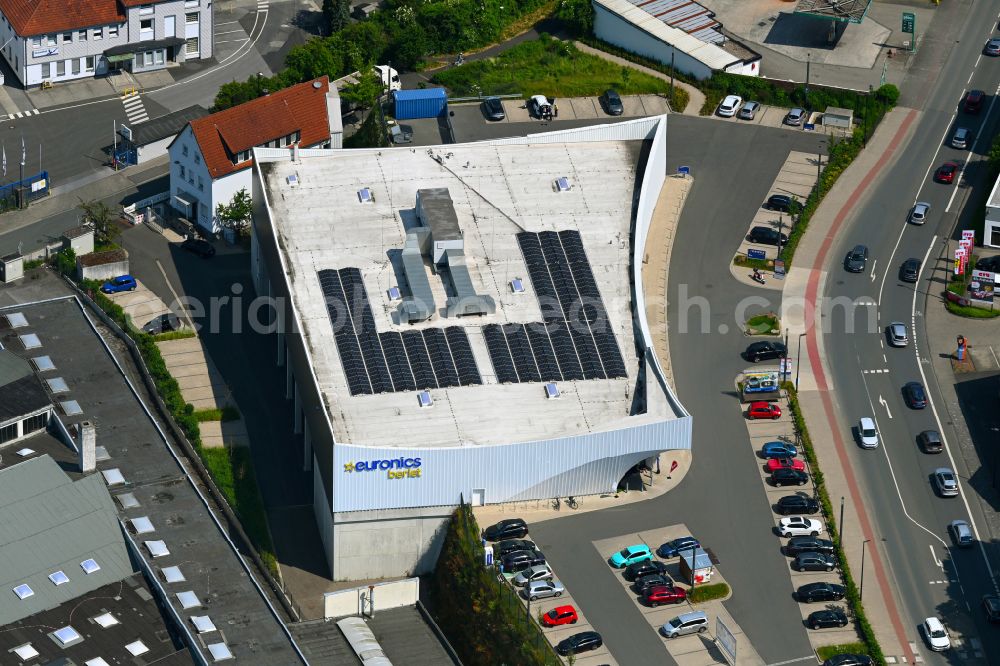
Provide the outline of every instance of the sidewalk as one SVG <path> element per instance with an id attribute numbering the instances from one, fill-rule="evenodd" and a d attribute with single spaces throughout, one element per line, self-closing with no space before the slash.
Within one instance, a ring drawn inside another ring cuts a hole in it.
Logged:
<path id="1" fill-rule="evenodd" d="M 920 112 L 898 107 L 887 115 L 870 140 L 868 147 L 840 177 L 812 218 L 809 231 L 803 238 L 785 284 L 782 303 L 782 319 L 790 330 L 789 341 L 795 341 L 800 333 L 806 333 L 807 358 L 800 364 L 799 396 L 804 415 L 811 431 L 831 499 L 836 506 L 838 497 L 844 497 L 844 523 L 843 530 L 845 549 L 852 572 L 860 569 L 863 541 L 870 538 L 872 544 L 879 544 L 864 502 L 865 498 L 849 462 L 835 403 L 836 395 L 828 379 L 830 375 L 824 351 L 822 326 L 814 325 L 823 321 L 818 310 L 818 300 L 827 275 L 822 269 L 830 249 L 846 219 L 857 210 L 886 166 L 909 137 Z M 884 553 L 877 547 L 868 549 L 867 567 L 869 574 L 876 579 L 879 594 L 870 593 L 865 599 L 865 608 L 886 657 L 892 663 L 913 663 L 914 657 L 884 563 Z M 830 432 L 829 438 L 819 435 Z"/>

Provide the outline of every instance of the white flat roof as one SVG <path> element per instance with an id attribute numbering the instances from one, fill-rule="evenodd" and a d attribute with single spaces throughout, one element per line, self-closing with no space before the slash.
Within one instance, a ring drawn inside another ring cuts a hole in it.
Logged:
<path id="1" fill-rule="evenodd" d="M 531 441 L 611 429 L 634 423 L 628 421 L 639 362 L 635 352 L 629 278 L 631 216 L 641 144 L 637 141 L 610 140 L 574 142 L 549 138 L 521 146 L 500 142 L 452 145 L 433 148 L 304 152 L 299 162 L 257 160 L 266 188 L 269 208 L 297 318 L 338 442 L 371 446 L 447 446 Z M 544 383 L 498 384 L 482 331 L 483 324 L 542 322 L 541 309 L 517 241 L 517 232 L 579 231 L 629 377 L 559 382 L 560 398 L 546 399 Z M 431 390 L 433 408 L 419 408 L 416 391 L 351 396 L 317 274 L 318 270 L 358 267 L 365 284 L 378 331 L 464 326 L 484 385 Z M 416 224 L 414 211 L 417 189 L 448 187 L 463 233 L 465 259 L 476 291 L 496 300 L 496 314 L 458 318 L 445 317 L 446 283 L 428 270 L 437 313 L 427 322 L 400 325 L 393 320 L 396 304 L 387 297 L 388 288 L 406 283 L 391 260 L 403 248 L 407 229 Z M 565 175 L 572 185 L 570 192 L 556 192 L 553 181 Z M 523 278 L 525 293 L 513 294 L 508 285 L 513 278 Z M 369 187 L 375 201 L 361 204 L 358 191 Z"/>

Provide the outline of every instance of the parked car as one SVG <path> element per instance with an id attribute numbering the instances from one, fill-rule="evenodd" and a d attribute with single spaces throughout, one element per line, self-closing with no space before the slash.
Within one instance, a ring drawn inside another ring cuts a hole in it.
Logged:
<path id="1" fill-rule="evenodd" d="M 671 558 L 678 557 L 681 551 L 690 550 L 694 548 L 700 547 L 700 542 L 692 536 L 685 536 L 665 542 L 658 547 L 656 553 L 659 557 L 667 559 Z"/>
<path id="2" fill-rule="evenodd" d="M 915 283 L 918 281 L 921 265 L 920 259 L 910 258 L 903 262 L 900 268 L 900 279 L 905 282 L 911 283 Z"/>
<path id="3" fill-rule="evenodd" d="M 987 595 L 982 598 L 982 606 L 987 619 L 991 623 L 1000 623 L 1000 597 L 993 595 Z"/>
<path id="4" fill-rule="evenodd" d="M 836 566 L 836 560 L 833 555 L 811 552 L 797 554 L 791 566 L 798 571 L 833 571 Z"/>
<path id="5" fill-rule="evenodd" d="M 552 108 L 548 98 L 542 95 L 535 95 L 531 97 L 527 106 L 529 110 L 536 118 L 543 119 L 552 113 Z"/>
<path id="6" fill-rule="evenodd" d="M 739 118 L 746 120 L 753 120 L 760 107 L 759 103 L 755 101 L 746 101 L 743 105 L 739 112 Z"/>
<path id="7" fill-rule="evenodd" d="M 975 539 L 969 523 L 963 520 L 955 520 L 948 524 L 948 530 L 957 546 L 962 547 L 970 547 L 974 545 Z"/>
<path id="8" fill-rule="evenodd" d="M 966 113 L 979 113 L 982 107 L 985 96 L 985 91 L 975 89 L 968 91 L 964 99 L 963 108 Z"/>
<path id="9" fill-rule="evenodd" d="M 544 555 L 541 551 L 535 550 L 533 551 L 518 551 L 507 555 L 501 561 L 502 570 L 506 573 L 517 573 L 531 567 L 538 565 L 545 564 L 546 560 Z"/>
<path id="10" fill-rule="evenodd" d="M 791 126 L 800 126 L 805 118 L 807 113 L 801 108 L 796 107 L 789 110 L 784 119 L 784 124 Z"/>
<path id="11" fill-rule="evenodd" d="M 858 432 L 860 443 L 863 448 L 870 449 L 877 448 L 879 443 L 878 438 L 878 434 L 873 419 L 869 417 L 864 417 L 859 420 Z"/>
<path id="12" fill-rule="evenodd" d="M 826 628 L 843 627 L 847 625 L 849 621 L 845 612 L 839 606 L 812 612 L 806 619 L 806 625 L 811 629 L 816 630 Z"/>
<path id="13" fill-rule="evenodd" d="M 496 542 L 493 546 L 495 560 L 500 560 L 508 554 L 518 551 L 532 551 L 536 549 L 535 543 L 529 540 L 513 539 Z"/>
<path id="14" fill-rule="evenodd" d="M 655 560 L 646 560 L 641 562 L 637 562 L 627 566 L 622 574 L 626 581 L 634 581 L 639 577 L 651 573 L 658 573 L 665 576 L 667 575 L 668 568 L 666 564 Z M 660 554 L 658 549 L 657 554 Z"/>
<path id="15" fill-rule="evenodd" d="M 857 245 L 846 255 L 844 265 L 846 270 L 853 273 L 860 273 L 864 272 L 869 253 L 867 247 L 861 244 Z"/>
<path id="16" fill-rule="evenodd" d="M 788 516 L 780 519 L 777 529 L 781 537 L 804 536 L 817 536 L 823 533 L 824 527 L 821 521 L 803 516 Z"/>
<path id="17" fill-rule="evenodd" d="M 954 132 L 950 141 L 951 147 L 961 150 L 966 150 L 971 142 L 972 133 L 968 128 L 962 127 L 957 127 Z"/>
<path id="18" fill-rule="evenodd" d="M 483 538 L 489 541 L 500 541 L 506 539 L 521 538 L 527 535 L 528 531 L 527 524 L 523 519 L 517 518 L 508 519 L 502 520 L 495 524 L 486 528 L 483 533 Z"/>
<path id="19" fill-rule="evenodd" d="M 908 343 L 908 337 L 906 325 L 901 322 L 891 322 L 886 330 L 889 344 L 894 347 L 906 347 Z"/>
<path id="20" fill-rule="evenodd" d="M 750 404 L 747 413 L 747 418 L 751 420 L 758 419 L 776 419 L 780 418 L 782 413 L 780 408 L 777 404 L 763 401 L 755 401 Z"/>
<path id="21" fill-rule="evenodd" d="M 644 593 L 643 598 L 646 605 L 653 607 L 657 607 L 662 604 L 676 604 L 683 603 L 687 597 L 686 592 L 683 588 L 676 586 L 669 586 L 664 585 L 648 588 Z"/>
<path id="22" fill-rule="evenodd" d="M 805 470 L 805 463 L 801 459 L 786 457 L 779 458 L 769 458 L 765 464 L 765 468 L 768 473 L 771 473 L 779 469 L 786 469 Z"/>
<path id="23" fill-rule="evenodd" d="M 994 272 L 1000 272 L 1000 255 L 993 255 L 995 256 L 982 257 L 976 261 L 975 268 L 978 270 Z"/>
<path id="24" fill-rule="evenodd" d="M 787 235 L 765 226 L 754 226 L 747 235 L 746 240 L 752 243 L 763 245 L 785 245 L 788 241 Z"/>
<path id="25" fill-rule="evenodd" d="M 792 537 L 785 545 L 783 550 L 786 556 L 793 557 L 800 553 L 809 552 L 816 552 L 826 554 L 832 554 L 835 552 L 833 543 L 829 540 L 816 537 L 806 536 Z"/>
<path id="26" fill-rule="evenodd" d="M 557 580 L 537 580 L 529 582 L 520 592 L 523 597 L 532 601 L 543 598 L 560 597 L 565 591 L 564 586 Z"/>
<path id="27" fill-rule="evenodd" d="M 935 469 L 933 476 L 935 488 L 942 497 L 954 497 L 959 494 L 957 477 L 951 469 L 944 467 Z"/>
<path id="28" fill-rule="evenodd" d="M 843 599 L 846 593 L 845 589 L 842 585 L 824 582 L 815 582 L 800 586 L 796 592 L 796 596 L 799 601 L 805 603 L 839 601 Z"/>
<path id="29" fill-rule="evenodd" d="M 634 563 L 652 559 L 652 553 L 649 547 L 644 544 L 629 546 L 613 554 L 609 559 L 609 563 L 616 568 L 622 568 Z"/>
<path id="30" fill-rule="evenodd" d="M 651 573 L 636 579 L 633 585 L 634 590 L 640 595 L 644 595 L 649 590 L 655 587 L 663 587 L 667 586 L 669 582 L 669 578 L 659 574 Z"/>
<path id="31" fill-rule="evenodd" d="M 761 452 L 762 457 L 766 458 L 797 457 L 797 449 L 795 445 L 779 441 L 766 442 L 762 447 Z"/>
<path id="32" fill-rule="evenodd" d="M 985 45 L 983 51 L 984 55 L 993 56 L 1000 56 L 1000 38 L 995 38 L 995 37 L 988 40 Z"/>
<path id="33" fill-rule="evenodd" d="M 954 162 L 946 162 L 935 171 L 934 180 L 939 183 L 946 184 L 952 184 L 958 169 L 958 165 Z"/>
<path id="34" fill-rule="evenodd" d="M 905 384 L 902 389 L 902 394 L 908 407 L 915 410 L 924 409 L 927 405 L 927 397 L 924 387 L 918 382 L 912 381 Z"/>
<path id="35" fill-rule="evenodd" d="M 413 138 L 413 130 L 412 126 L 393 122 L 389 127 L 391 140 L 393 144 L 397 144 L 398 145 L 411 143 Z"/>
<path id="36" fill-rule="evenodd" d="M 517 586 L 522 587 L 528 583 L 537 580 L 544 580 L 553 578 L 554 574 L 548 564 L 542 564 L 527 568 L 517 574 L 513 579 L 513 584 Z"/>
<path id="37" fill-rule="evenodd" d="M 704 633 L 709 627 L 709 622 L 707 614 L 703 611 L 695 611 L 682 614 L 670 620 L 663 625 L 660 630 L 661 634 L 668 638 L 675 638 L 696 633 Z"/>
<path id="38" fill-rule="evenodd" d="M 483 113 L 488 120 L 495 121 L 500 121 L 505 119 L 505 111 L 501 100 L 496 96 L 484 98 L 482 105 Z"/>
<path id="39" fill-rule="evenodd" d="M 727 95 L 720 104 L 717 110 L 717 114 L 722 117 L 733 117 L 742 104 L 742 98 L 736 95 Z"/>
<path id="40" fill-rule="evenodd" d="M 813 514 L 818 513 L 820 509 L 820 502 L 814 498 L 803 495 L 796 494 L 781 497 L 775 504 L 775 510 L 778 514 L 785 515 L 794 515 Z"/>
<path id="41" fill-rule="evenodd" d="M 618 92 L 612 89 L 610 89 L 605 91 L 601 97 L 601 102 L 606 112 L 612 116 L 621 116 L 624 112 L 624 108 L 622 100 Z"/>
<path id="42" fill-rule="evenodd" d="M 923 225 L 926 221 L 930 208 L 930 204 L 925 202 L 917 202 L 912 209 L 909 218 L 909 222 L 916 225 Z"/>
<path id="43" fill-rule="evenodd" d="M 764 204 L 764 208 L 774 211 L 783 212 L 792 212 L 793 207 L 798 208 L 797 202 L 794 201 L 791 196 L 783 194 L 772 194 Z"/>
<path id="44" fill-rule="evenodd" d="M 602 637 L 598 632 L 592 631 L 585 631 L 570 636 L 557 644 L 556 649 L 559 655 L 566 656 L 594 650 L 602 647 L 603 643 Z"/>
<path id="45" fill-rule="evenodd" d="M 852 653 L 843 653 L 829 658 L 823 662 L 822 666 L 873 666 L 874 662 L 870 656 Z"/>
<path id="46" fill-rule="evenodd" d="M 922 629 L 926 640 L 931 650 L 938 652 L 948 650 L 951 646 L 949 634 L 940 619 L 936 617 L 927 617 L 922 624 Z"/>
<path id="47" fill-rule="evenodd" d="M 205 240 L 193 237 L 188 237 L 181 243 L 181 248 L 202 258 L 212 258 L 216 253 L 216 249 L 212 244 Z"/>
<path id="48" fill-rule="evenodd" d="M 151 335 L 156 335 L 161 333 L 175 331 L 181 329 L 181 323 L 178 317 L 171 312 L 156 317 L 149 321 L 142 327 L 142 331 Z"/>
<path id="49" fill-rule="evenodd" d="M 744 359 L 750 362 L 757 363 L 763 360 L 777 360 L 785 357 L 787 351 L 783 343 L 776 341 L 760 341 L 749 344 L 744 353 Z"/>
<path id="50" fill-rule="evenodd" d="M 576 624 L 578 620 L 578 614 L 572 605 L 565 605 L 556 607 L 543 615 L 541 621 L 544 626 L 549 627 L 560 626 L 568 624 Z"/>
<path id="51" fill-rule="evenodd" d="M 794 485 L 801 486 L 809 482 L 809 477 L 807 473 L 803 471 L 791 469 L 779 469 L 772 473 L 770 478 L 772 485 L 777 487 L 789 485 Z"/>
<path id="52" fill-rule="evenodd" d="M 105 282 L 101 287 L 101 292 L 108 294 L 118 293 L 126 291 L 134 291 L 137 287 L 137 281 L 130 275 L 121 275 L 113 278 Z"/>
<path id="53" fill-rule="evenodd" d="M 925 430 L 918 434 L 917 439 L 917 444 L 924 453 L 934 454 L 943 452 L 943 442 L 939 433 L 934 430 Z"/>

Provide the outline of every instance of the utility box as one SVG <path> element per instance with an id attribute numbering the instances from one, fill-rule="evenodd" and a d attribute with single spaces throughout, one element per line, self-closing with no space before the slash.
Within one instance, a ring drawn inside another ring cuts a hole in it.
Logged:
<path id="1" fill-rule="evenodd" d="M 447 95 L 444 88 L 427 88 L 414 90 L 398 90 L 394 93 L 395 111 L 395 116 L 397 120 L 424 118 L 436 118 L 447 111 Z"/>

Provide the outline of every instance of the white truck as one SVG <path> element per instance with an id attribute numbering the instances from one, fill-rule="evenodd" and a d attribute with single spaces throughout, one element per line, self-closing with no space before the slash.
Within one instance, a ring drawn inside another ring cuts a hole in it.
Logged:
<path id="1" fill-rule="evenodd" d="M 389 66 L 385 65 L 376 65 L 373 69 L 374 73 L 380 78 L 384 89 L 388 89 L 389 93 L 402 89 L 397 71 Z M 358 70 L 341 78 L 334 81 L 333 84 L 339 91 L 346 86 L 356 84 L 361 74 Z"/>

